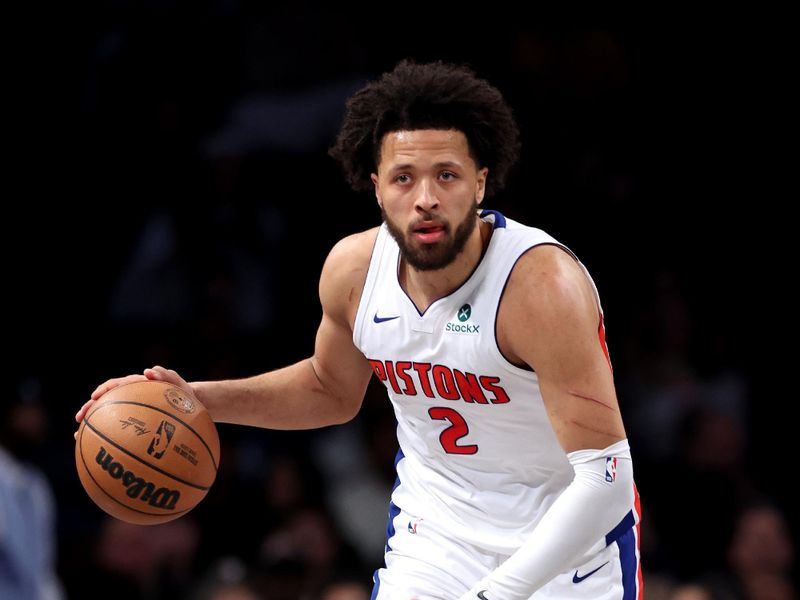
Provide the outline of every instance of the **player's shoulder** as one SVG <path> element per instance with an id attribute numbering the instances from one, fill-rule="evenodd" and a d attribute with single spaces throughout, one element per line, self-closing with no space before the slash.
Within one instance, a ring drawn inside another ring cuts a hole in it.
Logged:
<path id="1" fill-rule="evenodd" d="M 320 296 L 325 309 L 340 305 L 357 306 L 365 281 L 374 245 L 379 231 L 379 226 L 368 230 L 349 235 L 336 243 L 329 253 L 322 270 L 319 289 Z"/>
<path id="2" fill-rule="evenodd" d="M 517 301 L 512 303 L 527 312 L 533 309 L 534 313 L 570 312 L 594 306 L 594 298 L 591 286 L 585 272 L 574 255 L 562 246 L 550 242 L 536 246 L 522 254 L 512 270 L 505 295 Z"/>
<path id="3" fill-rule="evenodd" d="M 323 267 L 323 273 L 328 272 L 333 276 L 347 277 L 359 272 L 365 273 L 368 268 L 375 242 L 380 228 L 376 227 L 367 230 L 349 235 L 337 242 L 330 251 Z"/>

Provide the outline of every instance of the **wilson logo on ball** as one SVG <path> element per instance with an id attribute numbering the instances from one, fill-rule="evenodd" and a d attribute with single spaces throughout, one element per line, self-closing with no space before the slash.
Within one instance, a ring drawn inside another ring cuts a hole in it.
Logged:
<path id="1" fill-rule="evenodd" d="M 175 431 L 175 425 L 165 420 L 162 420 L 156 431 L 156 432 L 147 449 L 147 453 L 151 455 L 156 459 L 160 459 L 169 446 Z"/>
<path id="2" fill-rule="evenodd" d="M 127 496 L 138 499 L 156 508 L 169 510 L 174 509 L 180 497 L 180 492 L 163 487 L 156 488 L 154 484 L 145 480 L 126 468 L 101 446 L 95 461 L 108 473 L 111 478 L 118 480 L 126 489 Z"/>

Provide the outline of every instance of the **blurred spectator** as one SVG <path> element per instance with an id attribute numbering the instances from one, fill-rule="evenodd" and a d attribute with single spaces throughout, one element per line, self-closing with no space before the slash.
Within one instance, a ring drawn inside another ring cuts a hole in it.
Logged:
<path id="1" fill-rule="evenodd" d="M 286 152 L 302 152 L 324 147 L 335 136 L 343 111 L 345 100 L 364 83 L 357 80 L 344 80 L 316 86 L 309 90 L 288 92 L 284 91 L 252 94 L 239 100 L 232 108 L 222 129 L 212 134 L 205 144 L 205 152 L 211 157 L 235 156 L 267 149 L 276 149 Z"/>
<path id="2" fill-rule="evenodd" d="M 319 600 L 369 600 L 370 592 L 364 583 L 351 580 L 344 579 L 332 582 L 324 587 L 319 597 Z"/>
<path id="3" fill-rule="evenodd" d="M 696 584 L 679 585 L 672 591 L 669 597 L 669 600 L 714 600 L 713 596 L 709 590 L 703 586 Z"/>
<path id="4" fill-rule="evenodd" d="M 5 600 L 60 600 L 63 596 L 60 583 L 55 572 L 56 549 L 55 528 L 55 501 L 50 485 L 42 472 L 28 461 L 35 450 L 46 438 L 47 425 L 45 412 L 38 400 L 39 382 L 27 381 L 21 388 L 22 402 L 13 404 L 2 416 L 0 428 L 0 599 Z"/>
<path id="5" fill-rule="evenodd" d="M 261 600 L 254 590 L 244 584 L 218 584 L 208 595 L 203 597 L 203 600 Z"/>
<path id="6" fill-rule="evenodd" d="M 190 584 L 199 539 L 197 526 L 191 517 L 186 517 L 163 524 L 146 527 L 132 524 L 109 517 L 104 521 L 92 555 L 87 560 L 89 577 L 76 584 L 76 597 L 90 597 L 102 590 L 114 590 L 114 600 L 149 598 L 157 599 L 175 597 Z"/>
<path id="7" fill-rule="evenodd" d="M 708 572 L 720 571 L 725 568 L 724 553 L 733 529 L 737 512 L 755 496 L 754 488 L 743 462 L 743 437 L 739 425 L 728 416 L 712 410 L 700 409 L 687 413 L 678 429 L 679 451 L 673 460 L 651 466 L 643 477 L 648 493 L 645 497 L 645 504 L 659 533 L 659 560 L 663 560 L 668 570 L 680 579 L 695 579 Z M 695 536 L 697 530 L 702 530 L 705 535 Z"/>
<path id="8" fill-rule="evenodd" d="M 188 600 L 263 600 L 249 581 L 249 577 L 245 566 L 238 559 L 227 557 L 217 561 L 212 567 L 206 577 L 192 594 L 188 595 Z"/>
<path id="9" fill-rule="evenodd" d="M 321 435 L 315 447 L 315 456 L 324 474 L 327 492 L 327 498 L 333 517 L 346 539 L 358 552 L 365 564 L 378 564 L 382 561 L 386 538 L 387 509 L 392 483 L 396 475 L 392 469 L 389 474 L 382 473 L 380 469 L 394 465 L 393 457 L 397 452 L 397 445 L 394 434 L 393 414 L 390 418 L 388 432 L 382 422 L 366 417 L 372 412 L 368 407 L 377 401 L 389 406 L 385 399 L 366 398 L 363 407 L 364 415 L 342 427 L 333 428 Z"/>
<path id="10" fill-rule="evenodd" d="M 262 548 L 262 558 L 268 563 L 274 564 L 284 560 L 295 560 L 309 566 L 316 573 L 327 572 L 335 562 L 337 557 L 338 541 L 326 515 L 320 511 L 308 509 L 294 515 L 282 526 L 265 538 Z"/>
<path id="11" fill-rule="evenodd" d="M 123 323 L 151 326 L 184 325 L 188 322 L 201 323 L 208 338 L 217 339 L 233 331 L 242 334 L 262 331 L 272 319 L 273 293 L 269 283 L 274 279 L 272 243 L 281 238 L 282 218 L 279 212 L 270 208 L 240 201 L 234 207 L 229 198 L 214 198 L 214 205 L 201 204 L 186 212 L 179 210 L 154 212 L 143 226 L 128 264 L 117 281 L 111 304 L 111 315 L 114 320 Z"/>
<path id="12" fill-rule="evenodd" d="M 356 558 L 352 549 L 343 543 L 328 514 L 322 510 L 309 508 L 296 513 L 265 537 L 261 551 L 260 566 L 270 598 L 292 600 L 317 594 L 323 585 L 340 572 L 360 568 L 360 564 Z"/>
<path id="13" fill-rule="evenodd" d="M 741 427 L 746 420 L 747 385 L 739 373 L 731 369 L 730 359 L 721 348 L 727 345 L 720 333 L 706 334 L 700 331 L 682 278 L 675 272 L 665 270 L 653 275 L 648 298 L 644 299 L 643 307 L 634 324 L 634 331 L 627 341 L 631 346 L 624 352 L 631 364 L 626 368 L 627 377 L 620 385 L 620 394 L 629 405 L 627 423 L 641 459 L 657 462 L 667 460 L 679 453 L 681 427 L 688 414 L 704 409 L 729 417 L 742 436 Z M 695 363 L 694 348 L 702 346 L 704 350 L 703 363 L 718 363 L 701 374 Z"/>
<path id="14" fill-rule="evenodd" d="M 790 600 L 797 597 L 795 586 L 792 578 L 795 549 L 789 536 L 786 521 L 782 513 L 774 506 L 762 504 L 747 509 L 739 515 L 734 532 L 734 536 L 728 548 L 728 561 L 738 593 L 747 600 Z"/>
<path id="15" fill-rule="evenodd" d="M 55 555 L 54 504 L 52 492 L 46 479 L 38 469 L 19 462 L 0 444 L 0 597 L 4 600 L 56 600 L 62 597 L 60 586 L 55 573 Z"/>
<path id="16" fill-rule="evenodd" d="M 619 393 L 630 415 L 626 424 L 641 467 L 637 479 L 646 516 L 642 523 L 651 535 L 643 537 L 644 564 L 683 580 L 693 580 L 724 568 L 724 551 L 729 540 L 737 511 L 753 498 L 755 485 L 745 463 L 748 437 L 748 383 L 733 367 L 735 358 L 726 349 L 725 336 L 714 326 L 699 318 L 684 276 L 669 268 L 653 274 L 649 291 L 644 299 L 623 353 L 622 370 L 625 374 Z M 694 536 L 701 527 L 705 535 Z"/>
<path id="17" fill-rule="evenodd" d="M 676 586 L 674 580 L 670 577 L 664 574 L 649 571 L 644 569 L 647 565 L 643 565 L 643 578 L 646 590 L 645 597 L 649 600 L 671 600 L 671 594 L 674 590 Z"/>

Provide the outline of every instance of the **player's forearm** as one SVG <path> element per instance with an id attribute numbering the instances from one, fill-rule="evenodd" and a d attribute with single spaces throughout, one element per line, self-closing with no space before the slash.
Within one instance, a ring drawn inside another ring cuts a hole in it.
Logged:
<path id="1" fill-rule="evenodd" d="M 191 385 L 197 397 L 208 409 L 214 421 L 275 429 L 309 429 L 342 423 L 351 419 L 357 412 L 361 399 L 342 397 L 324 385 L 315 372 L 313 359 L 306 359 L 288 367 L 244 379 L 195 382 Z"/>
<path id="2" fill-rule="evenodd" d="M 487 591 L 486 597 L 507 600 L 526 600 L 555 576 L 580 564 L 585 555 L 623 521 L 633 505 L 633 472 L 627 441 L 623 440 L 602 451 L 586 450 L 570 453 L 570 459 L 576 471 L 576 477 L 547 511 L 527 541 L 506 561 L 470 590 L 461 600 L 475 600 L 479 591 Z M 607 466 L 606 458 L 613 461 L 613 469 Z"/>

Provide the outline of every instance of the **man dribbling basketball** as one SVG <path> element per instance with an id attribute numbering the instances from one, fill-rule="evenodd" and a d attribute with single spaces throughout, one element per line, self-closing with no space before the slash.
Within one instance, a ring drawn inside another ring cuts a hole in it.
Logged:
<path id="1" fill-rule="evenodd" d="M 187 383 L 175 372 L 159 367 L 101 384 L 76 417 L 80 421 L 91 403 L 116 385 L 145 378 L 169 381 L 194 393 L 216 421 L 277 429 L 315 428 L 346 422 L 358 413 L 371 373 L 384 382 L 398 421 L 397 483 L 391 498 L 385 568 L 376 572 L 373 599 L 525 600 L 529 598 L 626 599 L 643 597 L 638 547 L 638 508 L 629 449 L 619 409 L 604 337 L 603 316 L 596 290 L 585 268 L 569 250 L 544 232 L 515 222 L 492 210 L 477 210 L 486 193 L 501 189 L 518 153 L 518 129 L 500 92 L 461 66 L 404 62 L 348 100 L 346 116 L 333 153 L 355 189 L 373 189 L 384 218 L 382 226 L 342 239 L 329 254 L 318 284 L 323 311 L 313 356 L 292 366 L 246 379 Z"/>

